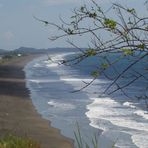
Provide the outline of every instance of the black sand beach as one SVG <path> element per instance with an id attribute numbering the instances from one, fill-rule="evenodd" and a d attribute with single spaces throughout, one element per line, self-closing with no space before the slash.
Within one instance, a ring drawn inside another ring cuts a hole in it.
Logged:
<path id="1" fill-rule="evenodd" d="M 50 126 L 49 122 L 45 120 L 39 115 L 35 109 L 29 96 L 29 90 L 27 90 L 25 82 L 25 75 L 23 71 L 24 66 L 30 61 L 36 57 L 40 56 L 38 55 L 28 55 L 30 56 L 25 56 L 14 59 L 12 59 L 6 63 L 0 64 L 0 137 L 4 136 L 5 134 L 12 133 L 18 136 L 24 137 L 26 136 L 35 140 L 39 142 L 43 148 L 72 148 L 73 146 L 72 141 L 66 138 L 60 134 L 60 131 Z"/>

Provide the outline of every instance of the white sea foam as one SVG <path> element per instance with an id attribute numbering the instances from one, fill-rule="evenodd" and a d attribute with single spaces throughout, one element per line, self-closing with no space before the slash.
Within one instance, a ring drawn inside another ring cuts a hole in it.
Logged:
<path id="1" fill-rule="evenodd" d="M 134 106 L 132 102 L 124 102 L 123 105 L 131 108 L 136 108 L 136 106 Z"/>
<path id="2" fill-rule="evenodd" d="M 135 114 L 144 118 L 148 120 L 148 111 L 138 110 L 134 112 Z"/>
<path id="3" fill-rule="evenodd" d="M 40 83 L 41 81 L 42 80 L 35 79 L 31 79 L 27 81 L 35 83 Z"/>
<path id="4" fill-rule="evenodd" d="M 59 79 L 67 82 L 82 82 L 83 81 L 88 82 L 92 81 L 92 79 L 80 78 L 61 78 Z"/>
<path id="5" fill-rule="evenodd" d="M 64 103 L 56 102 L 52 100 L 53 101 L 49 101 L 48 104 L 50 106 L 56 108 L 60 110 L 60 109 L 65 110 L 70 110 L 75 109 L 75 106 L 71 104 L 67 103 Z"/>
<path id="6" fill-rule="evenodd" d="M 33 67 L 36 67 L 34 68 L 38 67 L 42 67 L 42 65 L 38 63 L 36 63 L 36 65 L 35 63 Z"/>
<path id="7" fill-rule="evenodd" d="M 54 82 L 58 82 L 60 80 L 58 79 L 30 79 L 29 82 L 38 83 L 36 84 L 43 83 L 47 83 Z"/>
<path id="8" fill-rule="evenodd" d="M 63 57 L 69 54 L 65 53 L 62 53 L 64 54 L 54 55 L 56 54 L 51 55 L 51 57 L 52 61 L 48 60 L 45 60 L 44 63 L 45 63 L 47 67 L 52 68 L 56 67 L 60 65 L 60 61 L 64 60 L 64 58 Z"/>
<path id="9" fill-rule="evenodd" d="M 141 133 L 138 133 L 132 136 L 132 139 L 135 144 L 140 148 L 148 148 L 148 134 L 143 131 L 141 135 Z"/>
<path id="10" fill-rule="evenodd" d="M 92 98 L 92 100 L 94 100 L 92 104 L 88 105 L 87 107 L 89 111 L 85 114 L 90 118 L 91 122 L 91 125 L 97 128 L 100 128 L 105 131 L 112 131 L 128 133 L 128 134 L 132 135 L 133 142 L 138 145 L 143 145 L 143 141 L 144 142 L 146 141 L 141 139 L 145 139 L 145 134 L 147 133 L 148 135 L 148 122 L 146 122 L 136 121 L 133 116 L 134 113 L 136 112 L 140 114 L 142 116 L 143 115 L 143 111 L 138 111 L 133 112 L 133 105 L 131 108 L 131 104 L 126 102 L 123 107 L 121 103 L 119 103 L 109 98 Z M 147 148 L 148 147 L 148 143 L 146 142 L 145 146 L 141 147 L 143 148 Z M 125 108 L 126 106 L 130 106 L 130 108 Z M 117 146 L 119 144 L 117 140 Z M 103 120 L 104 122 L 100 121 Z M 113 138 L 111 137 L 110 137 L 111 139 Z M 134 109 L 135 111 L 135 106 Z M 136 132 L 136 137 L 135 135 Z M 137 136 L 139 135 L 140 137 Z M 134 142 L 137 141 L 139 142 Z"/>
<path id="11" fill-rule="evenodd" d="M 56 63 L 51 63 L 49 64 L 48 62 L 47 67 L 56 67 L 60 64 Z"/>

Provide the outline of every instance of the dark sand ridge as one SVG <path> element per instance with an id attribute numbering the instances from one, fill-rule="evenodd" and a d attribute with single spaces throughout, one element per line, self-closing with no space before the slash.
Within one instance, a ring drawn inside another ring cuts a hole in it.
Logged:
<path id="1" fill-rule="evenodd" d="M 14 59 L 13 59 L 6 63 L 0 64 L 0 137 L 6 135 L 4 134 L 13 133 L 23 137 L 27 135 L 27 137 L 31 138 L 37 141 L 41 144 L 43 148 L 72 148 L 73 146 L 72 141 L 66 138 L 60 134 L 59 130 L 58 130 L 54 128 L 49 125 L 49 121 L 42 119 L 35 109 L 30 98 L 29 97 L 29 90 L 27 90 L 25 82 L 25 76 L 23 70 L 24 66 L 35 57 L 40 56 L 38 55 L 31 55 L 22 57 Z"/>

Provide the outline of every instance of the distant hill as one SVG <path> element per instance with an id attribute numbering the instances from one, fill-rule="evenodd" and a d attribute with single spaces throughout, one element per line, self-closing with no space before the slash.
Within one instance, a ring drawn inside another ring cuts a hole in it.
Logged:
<path id="1" fill-rule="evenodd" d="M 26 47 L 21 47 L 19 48 L 14 50 L 13 52 L 24 54 L 35 53 L 43 53 L 44 51 L 44 49 L 38 49 Z"/>
<path id="2" fill-rule="evenodd" d="M 23 54 L 27 54 L 32 53 L 30 54 L 41 53 L 45 54 L 44 53 L 46 54 L 47 53 L 62 52 L 64 51 L 67 52 L 71 52 L 78 51 L 78 49 L 74 48 L 53 48 L 43 49 L 39 49 L 27 47 L 20 47 L 20 48 L 13 50 L 13 52 Z"/>
<path id="3" fill-rule="evenodd" d="M 0 50 L 0 58 L 9 58 L 7 59 L 12 58 L 18 56 L 19 54 L 21 55 L 36 54 L 42 54 L 49 55 L 54 53 L 58 53 L 60 54 L 64 52 L 78 52 L 79 50 L 75 48 L 59 48 L 61 47 L 56 48 L 40 49 L 33 48 L 27 47 L 20 47 L 20 48 L 13 50 L 9 51 L 1 49 Z"/>

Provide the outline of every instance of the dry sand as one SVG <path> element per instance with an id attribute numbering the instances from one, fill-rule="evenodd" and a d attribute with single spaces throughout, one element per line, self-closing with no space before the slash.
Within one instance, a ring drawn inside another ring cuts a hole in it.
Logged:
<path id="1" fill-rule="evenodd" d="M 16 135 L 24 137 L 25 136 L 29 137 L 41 143 L 42 148 L 72 148 L 73 146 L 72 140 L 66 138 L 60 134 L 60 131 L 50 126 L 50 125 L 49 121 L 43 119 L 37 112 L 34 107 L 30 98 L 29 97 L 29 90 L 27 90 L 25 83 L 25 76 L 23 70 L 24 66 L 35 57 L 40 56 L 38 55 L 31 55 L 27 56 L 21 57 L 15 59 L 11 59 L 10 61 L 6 63 L 0 64 L 0 136 L 4 136 L 5 134 L 12 133 Z"/>

